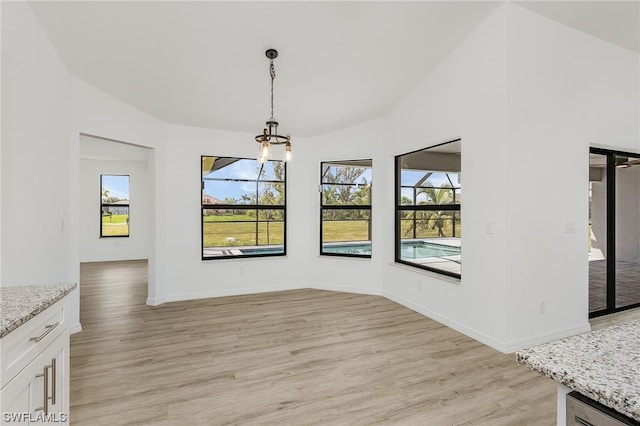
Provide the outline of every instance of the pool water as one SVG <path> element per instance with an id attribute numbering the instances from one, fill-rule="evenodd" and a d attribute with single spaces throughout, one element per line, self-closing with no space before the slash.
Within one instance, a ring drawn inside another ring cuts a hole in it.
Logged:
<path id="1" fill-rule="evenodd" d="M 352 244 L 346 243 L 342 244 L 325 244 L 323 247 L 323 253 L 341 254 L 358 255 L 368 255 L 370 256 L 372 252 L 371 247 L 371 243 L 354 243 Z"/>
<path id="2" fill-rule="evenodd" d="M 240 250 L 243 255 L 259 255 L 280 254 L 284 253 L 284 247 L 264 247 L 262 248 L 248 248 Z"/>
<path id="3" fill-rule="evenodd" d="M 435 243 L 420 241 L 406 241 L 401 243 L 401 259 L 416 259 L 434 257 L 453 256 L 460 255 L 460 247 L 450 246 Z M 345 243 L 343 244 L 328 244 L 323 246 L 323 252 L 328 253 L 358 255 L 371 255 L 371 243 Z"/>
<path id="4" fill-rule="evenodd" d="M 434 257 L 455 256 L 460 254 L 460 247 L 448 246 L 439 244 L 420 241 L 412 241 L 410 242 L 403 242 L 401 245 L 401 259 L 416 259 Z"/>

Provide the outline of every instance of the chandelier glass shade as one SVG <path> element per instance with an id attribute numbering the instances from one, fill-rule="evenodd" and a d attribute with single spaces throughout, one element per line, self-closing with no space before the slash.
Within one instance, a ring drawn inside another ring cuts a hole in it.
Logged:
<path id="1" fill-rule="evenodd" d="M 278 55 L 277 49 L 269 49 L 264 53 L 269 60 L 269 68 L 271 80 L 271 114 L 262 133 L 254 137 L 256 142 L 260 144 L 258 161 L 263 163 L 271 158 L 271 145 L 285 145 L 284 158 L 285 163 L 291 161 L 292 156 L 291 149 L 291 134 L 285 136 L 278 134 L 278 128 L 279 124 L 274 117 L 274 91 L 275 69 L 273 61 Z"/>

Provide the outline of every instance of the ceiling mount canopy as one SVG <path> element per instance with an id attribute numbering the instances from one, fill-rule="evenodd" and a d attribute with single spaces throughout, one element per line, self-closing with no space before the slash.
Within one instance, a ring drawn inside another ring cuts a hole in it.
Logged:
<path id="1" fill-rule="evenodd" d="M 255 136 L 255 140 L 260 144 L 260 151 L 258 161 L 263 163 L 271 158 L 271 145 L 285 145 L 284 161 L 288 163 L 291 159 L 291 145 L 290 143 L 291 137 L 290 133 L 284 136 L 278 134 L 278 123 L 275 118 L 274 113 L 274 86 L 275 74 L 274 59 L 278 57 L 278 51 L 274 49 L 269 49 L 264 53 L 269 60 L 269 69 L 271 80 L 271 101 L 270 105 L 271 111 L 270 117 L 266 123 L 267 128 L 264 128 L 262 134 Z"/>

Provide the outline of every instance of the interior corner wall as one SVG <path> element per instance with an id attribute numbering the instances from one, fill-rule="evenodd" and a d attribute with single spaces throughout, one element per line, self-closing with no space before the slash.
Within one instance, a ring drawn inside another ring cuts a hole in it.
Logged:
<path id="1" fill-rule="evenodd" d="M 0 281 L 3 286 L 53 283 L 73 281 L 74 276 L 70 261 L 72 241 L 69 230 L 71 221 L 69 184 L 70 180 L 71 77 L 26 2 L 1 2 L 2 12 L 2 155 L 2 216 L 2 274 Z"/>
<path id="2" fill-rule="evenodd" d="M 80 250 L 80 216 L 81 211 L 80 196 L 80 140 L 85 134 L 108 140 L 123 142 L 149 149 L 148 176 L 148 186 L 149 190 L 148 203 L 149 207 L 148 224 L 150 231 L 148 242 L 148 300 L 154 301 L 157 293 L 163 293 L 166 285 L 166 275 L 164 271 L 170 259 L 167 253 L 166 230 L 169 224 L 165 211 L 165 206 L 169 196 L 166 189 L 166 181 L 165 144 L 166 140 L 165 123 L 76 78 L 72 78 L 72 102 L 71 173 L 73 177 L 71 184 L 72 239 L 75 243 L 72 249 L 72 260 L 77 268 L 81 259 Z"/>
<path id="3" fill-rule="evenodd" d="M 172 225 L 167 227 L 167 252 L 171 261 L 166 266 L 167 287 L 150 303 L 157 304 L 169 301 L 254 293 L 308 287 L 303 283 L 308 277 L 310 249 L 309 241 L 316 230 L 309 228 L 308 217 L 304 216 L 306 206 L 317 193 L 315 182 L 310 181 L 306 171 L 308 166 L 307 143 L 304 138 L 297 137 L 293 144 L 294 161 L 287 165 L 287 203 L 286 207 L 287 227 L 287 256 L 255 258 L 201 260 L 201 155 L 249 158 L 255 158 L 258 149 L 253 135 L 242 133 L 175 125 L 167 125 L 166 190 L 171 199 L 163 205 L 166 217 L 171 218 Z"/>
<path id="4" fill-rule="evenodd" d="M 125 260 L 147 259 L 151 250 L 149 218 L 152 214 L 151 197 L 148 162 L 80 159 L 80 218 L 80 262 L 114 261 Z M 130 177 L 129 232 L 129 237 L 114 237 L 100 238 L 101 215 L 100 206 L 101 201 L 100 188 L 100 178 L 102 174 L 119 175 L 126 175 Z"/>
<path id="5" fill-rule="evenodd" d="M 630 150 L 637 150 L 640 111 L 638 93 L 639 75 L 638 54 L 618 47 L 543 17 L 514 4 L 508 4 L 508 85 L 509 125 L 506 155 L 507 177 L 504 193 L 510 202 L 505 204 L 506 222 L 509 231 L 505 250 L 507 278 L 507 347 L 515 349 L 588 330 L 588 170 L 590 145 L 625 147 Z"/>
<path id="6" fill-rule="evenodd" d="M 377 119 L 365 123 L 318 136 L 310 141 L 301 169 L 305 174 L 305 181 L 309 182 L 306 188 L 298 195 L 306 200 L 301 204 L 300 216 L 307 218 L 306 235 L 307 253 L 311 260 L 310 268 L 305 281 L 312 288 L 368 294 L 382 294 L 382 277 L 383 265 L 389 261 L 387 246 L 394 243 L 384 238 L 384 230 L 393 222 L 388 222 L 386 194 L 393 191 L 393 185 L 385 177 L 385 173 L 393 159 L 382 149 L 385 139 L 385 127 L 383 119 Z M 324 161 L 353 160 L 358 159 L 372 159 L 372 255 L 370 259 L 351 258 L 331 256 L 320 256 L 320 196 L 317 189 L 320 184 L 320 163 Z"/>
<path id="7" fill-rule="evenodd" d="M 387 241 L 384 256 L 391 261 L 385 263 L 383 291 L 386 296 L 495 348 L 504 350 L 506 325 L 505 241 L 507 232 L 505 211 L 509 200 L 503 188 L 508 178 L 505 174 L 505 151 L 507 120 L 507 16 L 505 6 L 500 6 L 386 116 L 386 151 L 389 158 L 382 170 L 378 164 L 376 171 L 391 187 L 383 200 L 375 200 L 387 206 L 394 206 L 392 186 L 394 181 L 393 156 L 459 138 L 462 145 L 462 179 L 463 203 L 461 207 L 462 221 L 462 279 L 458 281 L 410 267 L 401 267 L 392 263 L 394 234 L 393 226 L 386 226 L 381 240 Z M 388 224 L 394 223 L 393 207 L 385 209 L 382 220 Z"/>

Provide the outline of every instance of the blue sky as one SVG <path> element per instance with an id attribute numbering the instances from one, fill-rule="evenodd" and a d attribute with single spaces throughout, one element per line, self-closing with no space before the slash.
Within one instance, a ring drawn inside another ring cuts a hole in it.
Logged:
<path id="1" fill-rule="evenodd" d="M 223 201 L 227 198 L 233 198 L 239 201 L 243 194 L 255 194 L 256 188 L 255 180 L 257 180 L 260 163 L 253 159 L 241 159 L 237 161 L 202 177 L 206 178 L 227 179 L 244 179 L 254 181 L 252 182 L 227 182 L 204 180 L 204 193 Z M 272 163 L 268 162 L 264 164 L 264 170 L 266 174 L 265 179 L 274 179 L 273 167 Z"/>
<path id="2" fill-rule="evenodd" d="M 109 190 L 109 196 L 129 200 L 129 176 L 123 175 L 102 175 L 102 188 Z"/>

